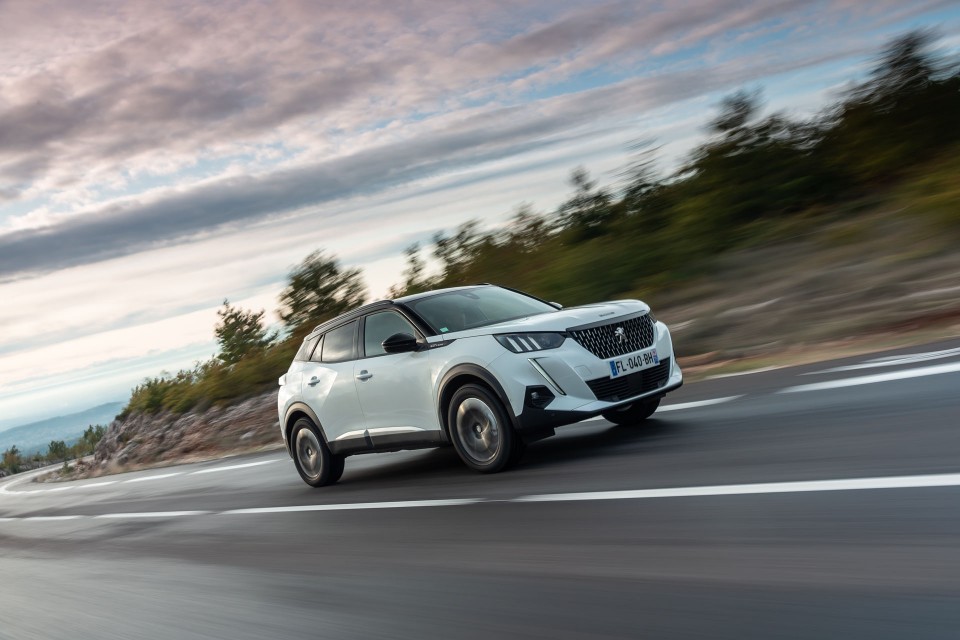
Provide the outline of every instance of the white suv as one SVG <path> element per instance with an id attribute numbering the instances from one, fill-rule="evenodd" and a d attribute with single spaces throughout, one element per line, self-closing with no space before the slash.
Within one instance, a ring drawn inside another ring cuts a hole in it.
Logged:
<path id="1" fill-rule="evenodd" d="M 643 301 L 627 300 L 593 304 L 566 309 L 515 290 L 489 285 L 438 290 L 363 306 L 317 327 L 304 341 L 287 373 L 279 379 L 278 408 L 283 439 L 302 479 L 313 487 L 337 482 L 343 471 L 346 455 L 452 445 L 467 466 L 481 472 L 498 472 L 519 458 L 526 443 L 555 434 L 554 428 L 599 415 L 616 424 L 634 424 L 652 415 L 664 395 L 682 385 L 682 374 L 675 360 L 670 332 Z"/>

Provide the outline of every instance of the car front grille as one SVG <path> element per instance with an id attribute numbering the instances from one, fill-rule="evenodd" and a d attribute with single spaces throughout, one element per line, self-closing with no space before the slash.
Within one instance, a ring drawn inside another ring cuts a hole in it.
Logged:
<path id="1" fill-rule="evenodd" d="M 587 384 L 596 396 L 598 400 L 612 402 L 629 398 L 664 387 L 669 377 L 670 365 L 670 358 L 660 360 L 660 364 L 642 371 L 613 378 L 605 377 L 587 381 Z"/>
<path id="2" fill-rule="evenodd" d="M 574 328 L 569 331 L 570 335 L 582 346 L 601 359 L 607 359 L 638 351 L 652 346 L 654 341 L 654 325 L 648 313 L 643 315 L 588 328 L 578 329 Z M 622 337 L 617 333 L 622 327 L 623 333 Z"/>

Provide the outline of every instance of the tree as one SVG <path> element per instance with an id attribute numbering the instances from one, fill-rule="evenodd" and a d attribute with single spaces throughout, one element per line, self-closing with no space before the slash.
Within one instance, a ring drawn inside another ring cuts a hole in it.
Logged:
<path id="1" fill-rule="evenodd" d="M 360 270 L 355 268 L 343 269 L 335 258 L 329 257 L 322 251 L 314 251 L 290 273 L 288 285 L 280 296 L 280 315 L 285 324 L 296 334 L 302 335 L 318 324 L 364 303 L 366 296 Z"/>
<path id="2" fill-rule="evenodd" d="M 720 103 L 720 112 L 709 125 L 709 130 L 715 133 L 727 134 L 741 129 L 758 114 L 760 107 L 760 95 L 758 91 L 751 92 L 740 90 L 723 98 Z"/>
<path id="3" fill-rule="evenodd" d="M 14 445 L 3 453 L 3 465 L 7 472 L 12 474 L 20 472 L 22 462 L 21 451 Z"/>
<path id="4" fill-rule="evenodd" d="M 441 263 L 442 275 L 440 280 L 444 286 L 455 286 L 467 284 L 469 280 L 467 274 L 469 268 L 476 260 L 482 243 L 487 239 L 479 230 L 479 221 L 471 220 L 460 225 L 454 235 L 448 236 L 443 232 L 435 234 L 433 239 L 434 245 L 434 257 Z"/>
<path id="5" fill-rule="evenodd" d="M 218 312 L 219 321 L 215 327 L 215 334 L 220 348 L 219 359 L 225 364 L 229 365 L 234 364 L 249 354 L 261 350 L 271 342 L 263 325 L 264 311 L 255 312 L 249 311 L 230 305 L 226 298 L 222 307 Z"/>
<path id="6" fill-rule="evenodd" d="M 56 462 L 66 460 L 68 453 L 68 448 L 66 444 L 63 440 L 54 440 L 49 443 L 46 458 L 48 462 Z"/>
<path id="7" fill-rule="evenodd" d="M 391 287 L 390 294 L 392 298 L 400 297 L 430 290 L 432 286 L 432 281 L 426 274 L 426 266 L 420 254 L 420 243 L 415 243 L 404 249 L 407 260 L 407 265 L 403 272 L 404 280 L 402 284 Z"/>
<path id="8" fill-rule="evenodd" d="M 570 184 L 574 189 L 574 193 L 571 198 L 561 205 L 559 212 L 563 226 L 567 229 L 574 230 L 575 240 L 582 240 L 602 234 L 603 228 L 613 217 L 614 211 L 611 205 L 611 197 L 604 189 L 597 189 L 597 183 L 591 180 L 588 171 L 582 167 L 578 167 L 571 173 Z"/>

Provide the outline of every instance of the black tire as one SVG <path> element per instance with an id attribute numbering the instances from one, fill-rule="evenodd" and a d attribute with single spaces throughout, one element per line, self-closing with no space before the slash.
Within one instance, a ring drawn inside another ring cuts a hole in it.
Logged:
<path id="1" fill-rule="evenodd" d="M 319 430 L 309 418 L 301 418 L 296 421 L 291 431 L 290 439 L 294 462 L 300 476 L 307 484 L 313 487 L 319 487 L 335 483 L 343 472 L 343 456 L 335 456 L 331 454 Z"/>
<path id="2" fill-rule="evenodd" d="M 459 456 L 467 467 L 482 473 L 495 473 L 503 470 L 518 459 L 522 451 L 522 442 L 514 431 L 502 402 L 487 388 L 477 384 L 465 384 L 452 395 L 447 414 L 450 439 Z"/>
<path id="3" fill-rule="evenodd" d="M 331 470 L 330 477 L 327 484 L 333 484 L 339 481 L 344 471 L 345 465 L 345 456 L 331 453 L 330 455 L 331 461 Z"/>
<path id="4" fill-rule="evenodd" d="M 647 419 L 656 411 L 659 406 L 661 399 L 657 399 L 638 402 L 631 405 L 602 413 L 603 418 L 615 424 L 624 426 L 635 425 L 640 423 Z"/>

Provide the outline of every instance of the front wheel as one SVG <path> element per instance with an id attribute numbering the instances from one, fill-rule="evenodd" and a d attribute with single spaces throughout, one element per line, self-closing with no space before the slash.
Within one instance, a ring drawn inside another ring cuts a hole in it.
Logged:
<path id="1" fill-rule="evenodd" d="M 468 384 L 459 388 L 452 397 L 448 410 L 448 423 L 451 440 L 461 460 L 471 469 L 485 473 L 494 473 L 502 470 L 517 460 L 522 452 L 522 442 L 514 431 L 501 401 L 485 387 L 475 384 Z"/>
<path id="2" fill-rule="evenodd" d="M 301 418 L 295 423 L 291 433 L 291 440 L 293 444 L 294 460 L 298 473 L 307 484 L 313 487 L 319 487 L 335 483 L 343 473 L 344 463 L 343 457 L 332 454 L 329 450 L 316 426 L 308 418 Z"/>
<path id="3" fill-rule="evenodd" d="M 617 425 L 632 425 L 637 424 L 647 419 L 656 411 L 662 399 L 658 398 L 653 400 L 640 401 L 628 406 L 601 413 L 603 418 Z"/>

